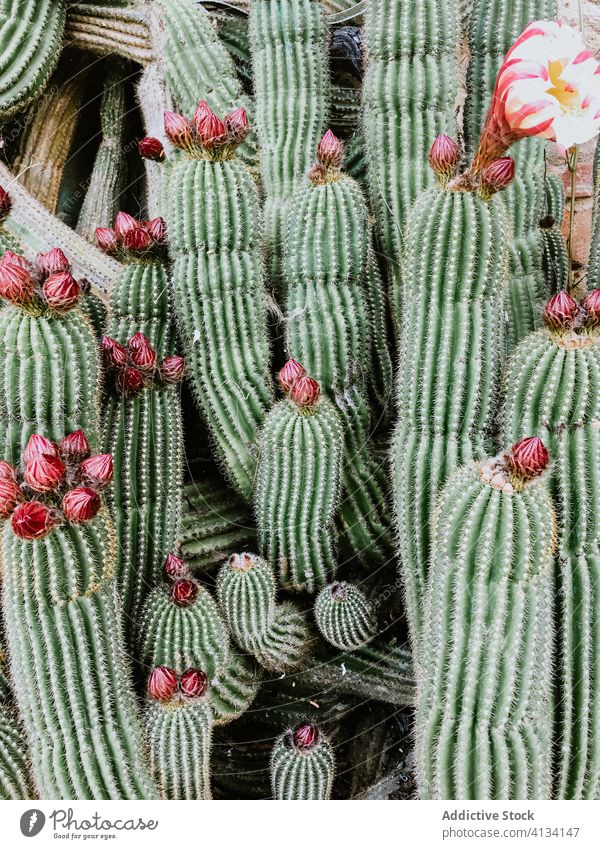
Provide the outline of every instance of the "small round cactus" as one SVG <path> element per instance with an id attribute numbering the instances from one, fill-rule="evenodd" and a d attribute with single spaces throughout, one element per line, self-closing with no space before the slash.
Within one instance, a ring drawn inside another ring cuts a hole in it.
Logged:
<path id="1" fill-rule="evenodd" d="M 372 607 L 365 595 L 359 588 L 345 582 L 334 582 L 323 589 L 316 598 L 314 612 L 317 625 L 324 638 L 332 645 L 344 651 L 350 651 L 366 644 L 372 639 L 376 630 L 376 623 Z"/>
<path id="2" fill-rule="evenodd" d="M 219 573 L 217 583 L 217 592 L 221 608 L 231 631 L 236 638 L 262 638 L 272 624 L 275 608 L 276 588 L 273 570 L 262 557 L 248 553 L 232 554 Z"/>
<path id="3" fill-rule="evenodd" d="M 277 800 L 325 800 L 330 799 L 335 769 L 335 761 L 331 745 L 316 726 L 309 723 L 303 723 L 294 730 L 285 731 L 275 742 L 271 757 L 271 778 L 273 797 Z"/>

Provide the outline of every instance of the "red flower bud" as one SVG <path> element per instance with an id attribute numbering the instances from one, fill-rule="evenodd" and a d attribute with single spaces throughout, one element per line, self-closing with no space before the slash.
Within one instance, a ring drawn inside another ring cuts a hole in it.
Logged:
<path id="1" fill-rule="evenodd" d="M 139 152 L 142 157 L 150 160 L 159 162 L 163 161 L 165 157 L 165 153 L 163 145 L 161 141 L 154 137 L 144 137 L 139 143 Z"/>
<path id="2" fill-rule="evenodd" d="M 507 455 L 507 459 L 510 467 L 514 474 L 526 479 L 535 477 L 543 473 L 547 466 L 549 457 L 548 452 L 540 439 L 536 437 L 530 437 L 521 440 L 514 445 Z"/>
<path id="3" fill-rule="evenodd" d="M 206 692 L 208 685 L 208 680 L 206 675 L 202 670 L 190 668 L 184 671 L 181 676 L 179 683 L 180 693 L 187 698 L 196 698 L 200 697 Z"/>
<path id="4" fill-rule="evenodd" d="M 9 196 L 7 192 L 0 186 L 0 220 L 4 219 L 10 211 L 11 207 L 11 201 Z"/>
<path id="5" fill-rule="evenodd" d="M 23 256 L 15 253 L 9 250 L 6 250 L 3 255 L 0 261 L 2 263 L 7 263 L 19 266 L 24 269 L 28 271 L 30 270 L 30 264 L 27 259 Z"/>
<path id="6" fill-rule="evenodd" d="M 11 464 L 4 460 L 0 460 L 0 480 L 8 480 L 15 481 L 16 477 L 15 468 Z"/>
<path id="7" fill-rule="evenodd" d="M 38 434 L 33 434 L 30 438 L 23 453 L 23 460 L 28 465 L 36 456 L 43 455 L 49 455 L 55 457 L 59 456 L 58 446 L 45 437 Z"/>
<path id="8" fill-rule="evenodd" d="M 153 669 L 148 682 L 148 691 L 151 697 L 160 701 L 168 701 L 174 697 L 177 689 L 177 673 L 172 669 L 166 666 L 160 666 Z"/>
<path id="9" fill-rule="evenodd" d="M 133 253 L 142 253 L 148 250 L 152 245 L 152 239 L 148 232 L 140 227 L 134 229 L 129 231 L 122 236 L 123 247 L 127 250 Z"/>
<path id="10" fill-rule="evenodd" d="M 17 537 L 27 540 L 39 539 L 45 536 L 60 522 L 57 511 L 38 501 L 28 501 L 18 505 L 11 516 L 11 527 Z"/>
<path id="11" fill-rule="evenodd" d="M 114 227 L 117 238 L 122 238 L 127 234 L 139 228 L 140 226 L 139 222 L 134 217 L 127 213 L 119 210 L 115 219 Z"/>
<path id="12" fill-rule="evenodd" d="M 34 290 L 33 280 L 28 270 L 21 265 L 7 262 L 2 262 L 0 265 L 0 296 L 16 304 L 21 304 L 29 300 L 33 294 Z"/>
<path id="13" fill-rule="evenodd" d="M 243 107 L 239 107 L 228 114 L 224 118 L 224 123 L 229 135 L 231 141 L 240 144 L 245 140 L 249 132 L 249 124 L 246 111 Z"/>
<path id="14" fill-rule="evenodd" d="M 284 392 L 289 393 L 292 387 L 297 380 L 307 374 L 304 367 L 294 359 L 289 359 L 280 371 L 277 377 L 280 385 Z"/>
<path id="15" fill-rule="evenodd" d="M 82 430 L 77 430 L 62 439 L 59 444 L 61 456 L 69 461 L 75 462 L 79 462 L 89 456 L 91 449 L 87 438 Z"/>
<path id="16" fill-rule="evenodd" d="M 95 231 L 96 240 L 99 248 L 108 254 L 115 253 L 118 248 L 118 243 L 116 234 L 113 229 L 109 228 L 98 227 Z"/>
<path id="17" fill-rule="evenodd" d="M 313 407 L 317 402 L 320 395 L 320 388 L 318 383 L 308 375 L 304 375 L 294 382 L 289 395 L 293 402 L 302 407 Z"/>
<path id="18" fill-rule="evenodd" d="M 52 491 L 61 483 L 65 475 L 65 466 L 59 458 L 51 455 L 42 454 L 38 454 L 31 459 L 26 465 L 24 477 L 25 481 L 30 488 L 40 493 Z"/>
<path id="19" fill-rule="evenodd" d="M 554 296 L 550 300 L 547 304 L 544 311 L 544 320 L 549 327 L 555 330 L 560 331 L 571 330 L 579 311 L 578 305 L 574 298 L 564 291 L 560 291 Z"/>
<path id="20" fill-rule="evenodd" d="M 185 369 L 185 362 L 184 358 L 176 355 L 172 355 L 163 359 L 159 370 L 162 381 L 166 383 L 178 383 L 183 377 Z"/>
<path id="21" fill-rule="evenodd" d="M 343 157 L 343 144 L 341 140 L 337 138 L 331 130 L 327 130 L 318 145 L 317 150 L 317 157 L 320 164 L 327 168 L 339 169 L 341 165 Z"/>
<path id="22" fill-rule="evenodd" d="M 67 492 L 62 499 L 62 509 L 67 520 L 74 523 L 84 523 L 95 517 L 99 510 L 101 505 L 100 497 L 97 492 L 89 487 L 79 486 Z"/>
<path id="23" fill-rule="evenodd" d="M 191 127 L 187 119 L 183 116 L 177 113 L 166 111 L 164 114 L 164 124 L 165 132 L 170 141 L 177 147 L 183 149 L 189 149 L 192 143 L 192 134 Z"/>
<path id="24" fill-rule="evenodd" d="M 69 271 L 70 267 L 70 263 L 61 249 L 56 247 L 45 253 L 38 253 L 36 260 L 36 265 L 40 273 L 45 277 L 63 272 Z"/>
<path id="25" fill-rule="evenodd" d="M 221 145 L 227 141 L 228 135 L 226 126 L 208 106 L 204 100 L 199 105 L 194 116 L 194 121 L 198 137 L 202 145 L 209 149 Z"/>
<path id="26" fill-rule="evenodd" d="M 140 391 L 144 386 L 144 376 L 142 372 L 136 368 L 128 367 L 117 375 L 117 379 L 116 383 L 118 391 L 124 394 L 134 394 Z"/>
<path id="27" fill-rule="evenodd" d="M 297 727 L 293 733 L 293 742 L 296 748 L 302 750 L 310 750 L 318 741 L 319 733 L 317 727 L 309 723 L 303 723 Z"/>
<path id="28" fill-rule="evenodd" d="M 192 580 L 184 578 L 175 581 L 173 585 L 171 593 L 172 599 L 175 603 L 181 606 L 184 606 L 192 604 L 196 598 L 198 593 L 198 585 Z"/>
<path id="29" fill-rule="evenodd" d="M 156 364 L 156 354 L 152 348 L 149 341 L 145 335 L 138 331 L 127 342 L 131 363 L 140 369 L 145 371 L 149 371 L 153 370 Z"/>
<path id="30" fill-rule="evenodd" d="M 126 365 L 127 361 L 127 352 L 125 348 L 109 336 L 102 336 L 101 348 L 107 360 L 108 364 L 114 367 L 121 367 Z"/>
<path id="31" fill-rule="evenodd" d="M 582 303 L 582 306 L 586 314 L 585 317 L 585 327 L 596 328 L 600 326 L 600 289 L 596 289 L 589 292 L 585 297 Z"/>
<path id="32" fill-rule="evenodd" d="M 514 178 L 515 168 L 514 160 L 510 157 L 504 157 L 493 161 L 482 170 L 480 174 L 480 186 L 479 193 L 484 199 L 488 199 L 495 193 L 508 187 Z"/>
<path id="33" fill-rule="evenodd" d="M 6 519 L 13 511 L 18 503 L 22 502 L 24 497 L 20 488 L 14 478 L 0 478 L 0 517 Z"/>
<path id="34" fill-rule="evenodd" d="M 164 243 L 166 236 L 166 226 L 163 217 L 157 217 L 149 221 L 145 222 L 145 228 L 151 239 L 155 243 Z"/>
<path id="35" fill-rule="evenodd" d="M 69 272 L 62 272 L 53 275 L 47 278 L 43 285 L 43 293 L 48 306 L 56 310 L 66 310 L 72 307 L 77 301 L 80 293 L 80 289 L 78 283 Z"/>
<path id="36" fill-rule="evenodd" d="M 97 485 L 106 485 L 112 480 L 113 470 L 113 458 L 111 454 L 98 454 L 89 457 L 81 462 L 80 467 L 81 471 L 85 478 Z"/>
<path id="37" fill-rule="evenodd" d="M 176 580 L 180 578 L 188 577 L 190 573 L 189 569 L 183 559 L 172 553 L 169 553 L 166 558 L 164 566 L 167 577 Z"/>
<path id="38" fill-rule="evenodd" d="M 460 148 L 454 140 L 445 134 L 441 134 L 436 137 L 433 143 L 428 154 L 429 162 L 434 172 L 443 182 L 447 182 L 455 174 L 459 164 L 461 156 Z"/>

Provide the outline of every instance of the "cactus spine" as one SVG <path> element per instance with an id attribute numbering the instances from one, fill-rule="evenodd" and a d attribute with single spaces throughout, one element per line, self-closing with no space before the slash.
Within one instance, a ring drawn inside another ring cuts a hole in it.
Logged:
<path id="1" fill-rule="evenodd" d="M 592 225 L 592 232 L 587 279 L 587 284 L 589 289 L 600 288 L 600 138 L 596 145 L 593 170 L 594 190 L 594 199 Z"/>
<path id="2" fill-rule="evenodd" d="M 554 524 L 552 504 L 542 481 L 523 481 L 507 470 L 505 456 L 479 464 L 471 464 L 453 473 L 440 495 L 434 522 L 430 586 L 424 639 L 432 656 L 420 685 L 416 733 L 417 769 L 421 798 L 458 799 L 549 799 L 551 779 L 551 680 L 552 622 L 551 607 Z"/>
<path id="3" fill-rule="evenodd" d="M 359 588 L 343 582 L 337 582 L 323 588 L 317 597 L 314 610 L 318 628 L 324 638 L 332 645 L 344 651 L 351 651 L 364 645 L 372 639 L 377 629 L 373 610 L 367 598 Z"/>
<path id="4" fill-rule="evenodd" d="M 27 758 L 27 744 L 19 726 L 19 722 L 14 710 L 6 704 L 0 703 L 0 800 L 21 800 L 33 798 L 33 793 Z"/>
<path id="5" fill-rule="evenodd" d="M 566 290 L 568 285 L 569 271 L 569 257 L 562 231 L 562 224 L 564 213 L 564 193 L 562 182 L 558 176 L 553 174 L 546 174 L 545 208 L 544 214 L 539 223 L 542 235 L 543 244 L 542 265 L 546 281 L 546 287 L 549 294 L 553 295 L 562 290 Z"/>
<path id="6" fill-rule="evenodd" d="M 335 765 L 333 752 L 330 742 L 313 726 L 304 723 L 294 731 L 287 731 L 275 741 L 271 757 L 271 781 L 274 800 L 325 800 L 330 798 L 334 775 Z"/>

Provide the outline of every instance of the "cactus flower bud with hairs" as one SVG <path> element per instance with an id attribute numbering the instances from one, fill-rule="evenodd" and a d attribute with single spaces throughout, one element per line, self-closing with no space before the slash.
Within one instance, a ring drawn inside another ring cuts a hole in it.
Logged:
<path id="1" fill-rule="evenodd" d="M 541 439 L 534 437 L 528 437 L 517 442 L 507 453 L 506 458 L 511 469 L 514 474 L 523 479 L 528 479 L 536 477 L 543 473 L 548 465 L 549 455 Z"/>
<path id="2" fill-rule="evenodd" d="M 148 682 L 148 691 L 151 697 L 159 701 L 169 701 L 174 697 L 177 690 L 177 673 L 169 667 L 165 666 L 159 666 L 153 669 Z"/>
<path id="3" fill-rule="evenodd" d="M 0 260 L 1 263 L 7 263 L 18 266 L 29 271 L 31 270 L 31 266 L 28 260 L 24 256 L 17 254 L 10 250 L 6 250 L 2 256 Z"/>
<path id="4" fill-rule="evenodd" d="M 50 492 L 57 488 L 64 478 L 66 469 L 64 464 L 58 457 L 45 454 L 36 454 L 26 465 L 24 479 L 28 486 L 35 491 L 41 493 Z"/>
<path id="5" fill-rule="evenodd" d="M 197 134 L 202 146 L 209 150 L 222 145 L 227 141 L 228 137 L 227 129 L 224 123 L 208 106 L 205 102 L 202 102 L 197 109 L 194 118 Z"/>
<path id="6" fill-rule="evenodd" d="M 116 386 L 118 391 L 125 394 L 135 394 L 143 389 L 145 382 L 144 375 L 139 369 L 128 366 L 120 372 L 117 376 Z"/>
<path id="7" fill-rule="evenodd" d="M 117 237 L 122 239 L 127 234 L 135 230 L 139 227 L 138 221 L 131 215 L 123 211 L 119 211 L 115 219 L 114 229 Z"/>
<path id="8" fill-rule="evenodd" d="M 58 511 L 38 501 L 27 501 L 18 505 L 11 516 L 11 527 L 16 536 L 25 540 L 34 540 L 43 538 L 61 521 Z"/>
<path id="9" fill-rule="evenodd" d="M 5 477 L 0 479 L 0 518 L 6 519 L 14 510 L 19 503 L 23 501 L 24 497 L 20 488 L 14 479 Z"/>
<path id="10" fill-rule="evenodd" d="M 60 273 L 69 271 L 70 264 L 66 256 L 60 248 L 56 247 L 45 253 L 38 253 L 36 260 L 36 266 L 40 273 L 45 277 Z"/>
<path id="11" fill-rule="evenodd" d="M 319 734 L 317 727 L 309 723 L 302 723 L 294 730 L 292 739 L 294 746 L 298 749 L 306 751 L 311 749 L 318 741 Z"/>
<path id="12" fill-rule="evenodd" d="M 456 174 L 461 156 L 461 152 L 459 146 L 452 138 L 445 134 L 440 134 L 435 139 L 429 151 L 428 157 L 430 165 L 432 169 L 440 181 L 444 185 Z"/>
<path id="13" fill-rule="evenodd" d="M 165 157 L 165 153 L 163 145 L 161 141 L 154 137 L 144 137 L 139 143 L 138 147 L 140 155 L 144 158 L 154 161 L 159 162 L 163 161 Z"/>
<path id="14" fill-rule="evenodd" d="M 241 144 L 247 137 L 249 130 L 249 124 L 246 111 L 243 107 L 239 107 L 228 114 L 223 119 L 231 141 L 236 144 Z"/>
<path id="15" fill-rule="evenodd" d="M 63 458 L 69 461 L 79 463 L 90 455 L 91 450 L 90 445 L 83 431 L 78 430 L 66 436 L 60 441 L 59 446 L 60 453 Z"/>
<path id="16" fill-rule="evenodd" d="M 318 400 L 320 395 L 320 388 L 318 383 L 312 378 L 307 375 L 304 375 L 295 381 L 291 388 L 290 395 L 293 402 L 302 407 L 314 407 Z"/>
<path id="17" fill-rule="evenodd" d="M 52 275 L 46 279 L 43 285 L 43 292 L 45 300 L 49 307 L 58 311 L 67 310 L 75 305 L 80 295 L 80 288 L 77 282 L 69 272 L 61 272 Z"/>
<path id="18" fill-rule="evenodd" d="M 167 136 L 173 145 L 181 149 L 189 150 L 193 142 L 192 130 L 189 121 L 183 116 L 177 113 L 166 111 L 164 114 L 164 128 Z"/>
<path id="19" fill-rule="evenodd" d="M 147 230 L 141 227 L 137 227 L 127 231 L 122 238 L 123 247 L 127 250 L 133 253 L 143 253 L 149 249 L 152 245 L 153 241 Z"/>
<path id="20" fill-rule="evenodd" d="M 127 342 L 129 353 L 130 362 L 139 369 L 145 371 L 151 371 L 155 368 L 156 362 L 156 353 L 152 348 L 149 341 L 145 335 L 138 331 Z"/>
<path id="21" fill-rule="evenodd" d="M 95 231 L 96 241 L 100 249 L 108 254 L 112 254 L 116 252 L 118 248 L 118 242 L 116 233 L 112 228 L 98 227 Z"/>
<path id="22" fill-rule="evenodd" d="M 11 464 L 4 460 L 0 460 L 0 480 L 9 480 L 16 481 L 16 472 L 15 468 Z"/>
<path id="23" fill-rule="evenodd" d="M 109 364 L 114 367 L 121 367 L 126 365 L 127 361 L 127 350 L 115 340 L 108 336 L 102 336 L 101 348 Z"/>
<path id="24" fill-rule="evenodd" d="M 37 434 L 33 434 L 30 438 L 23 453 L 23 460 L 28 465 L 36 456 L 43 455 L 49 455 L 55 457 L 59 457 L 59 450 L 57 445 L 42 435 Z"/>
<path id="25" fill-rule="evenodd" d="M 4 219 L 9 213 L 11 208 L 11 202 L 9 194 L 3 189 L 5 188 L 0 187 L 0 220 Z"/>
<path id="26" fill-rule="evenodd" d="M 166 236 L 166 226 L 163 217 L 157 217 L 149 221 L 145 222 L 145 229 L 154 243 L 164 243 Z"/>
<path id="27" fill-rule="evenodd" d="M 317 156 L 319 163 L 326 168 L 335 169 L 339 169 L 341 165 L 343 157 L 343 142 L 335 136 L 331 130 L 327 130 L 317 146 Z"/>
<path id="28" fill-rule="evenodd" d="M 206 674 L 202 670 L 190 668 L 184 671 L 180 677 L 179 688 L 182 695 L 187 698 L 199 698 L 207 691 L 208 681 Z"/>
<path id="29" fill-rule="evenodd" d="M 173 553 L 169 553 L 166 558 L 164 566 L 166 575 L 168 578 L 175 580 L 189 576 L 190 572 L 188 567 L 184 560 Z"/>
<path id="30" fill-rule="evenodd" d="M 177 579 L 173 585 L 171 593 L 173 601 L 180 606 L 190 605 L 196 599 L 198 592 L 198 585 L 192 580 L 185 578 Z"/>
<path id="31" fill-rule="evenodd" d="M 551 328 L 556 331 L 568 331 L 572 329 L 579 311 L 578 304 L 571 295 L 564 291 L 560 291 L 550 299 L 545 308 L 543 314 L 545 323 Z"/>
<path id="32" fill-rule="evenodd" d="M 163 381 L 167 383 L 179 383 L 183 377 L 185 370 L 185 362 L 184 358 L 176 355 L 172 355 L 163 359 L 160 365 L 159 370 L 160 376 Z"/>
<path id="33" fill-rule="evenodd" d="M 91 456 L 81 462 L 80 467 L 81 471 L 85 478 L 97 485 L 101 486 L 105 486 L 112 480 L 113 470 L 113 458 L 111 453 L 106 453 Z"/>
<path id="34" fill-rule="evenodd" d="M 9 262 L 2 262 L 0 265 L 0 296 L 16 304 L 23 304 L 30 300 L 34 292 L 34 286 L 32 278 L 28 270 L 20 264 Z"/>
<path id="35" fill-rule="evenodd" d="M 492 197 L 492 195 L 508 187 L 514 178 L 515 170 L 515 165 L 514 160 L 510 157 L 503 157 L 493 161 L 482 170 L 480 174 L 479 196 L 486 200 Z"/>
<path id="36" fill-rule="evenodd" d="M 68 491 L 64 496 L 62 500 L 62 510 L 67 520 L 74 523 L 85 523 L 95 517 L 100 508 L 101 502 L 98 493 L 90 487 L 81 486 Z"/>
<path id="37" fill-rule="evenodd" d="M 289 393 L 295 382 L 300 378 L 306 375 L 306 370 L 302 365 L 292 358 L 291 357 L 284 365 L 278 374 L 278 381 L 282 389 L 285 393 Z"/>
<path id="38" fill-rule="evenodd" d="M 589 292 L 585 297 L 582 303 L 582 306 L 585 312 L 585 318 L 584 323 L 587 328 L 596 328 L 600 327 L 600 289 L 596 289 Z"/>

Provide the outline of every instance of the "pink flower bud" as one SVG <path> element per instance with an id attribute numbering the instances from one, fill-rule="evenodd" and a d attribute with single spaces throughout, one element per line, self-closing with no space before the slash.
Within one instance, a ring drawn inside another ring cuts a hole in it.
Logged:
<path id="1" fill-rule="evenodd" d="M 208 106 L 204 100 L 199 104 L 194 117 L 194 121 L 198 137 L 202 145 L 208 149 L 212 149 L 217 146 L 224 144 L 227 141 L 228 135 L 226 126 Z"/>
<path id="2" fill-rule="evenodd" d="M 13 477 L 12 479 L 8 478 L 0 478 L 0 518 L 6 519 L 13 511 L 16 507 L 18 503 L 22 502 L 24 498 L 22 491 Z"/>
<path id="3" fill-rule="evenodd" d="M 58 311 L 70 309 L 77 301 L 80 293 L 80 289 L 78 283 L 69 272 L 62 272 L 53 275 L 47 278 L 43 285 L 43 291 L 44 297 L 49 307 Z"/>
<path id="4" fill-rule="evenodd" d="M 164 124 L 165 132 L 170 141 L 177 147 L 183 149 L 189 149 L 192 143 L 192 134 L 191 127 L 187 119 L 183 116 L 177 113 L 166 111 L 164 114 Z"/>
<path id="5" fill-rule="evenodd" d="M 68 461 L 79 463 L 84 459 L 89 456 L 91 450 L 90 445 L 83 431 L 78 430 L 66 436 L 60 441 L 59 446 L 61 456 Z"/>
<path id="6" fill-rule="evenodd" d="M 172 587 L 171 595 L 174 602 L 180 606 L 184 606 L 192 604 L 196 598 L 198 593 L 198 585 L 192 580 L 183 578 L 175 581 Z"/>
<path id="7" fill-rule="evenodd" d="M 521 440 L 515 444 L 507 454 L 507 459 L 510 467 L 514 474 L 525 479 L 533 478 L 543 473 L 547 466 L 549 457 L 548 452 L 540 439 L 536 437 L 530 437 Z"/>
<path id="8" fill-rule="evenodd" d="M 0 480 L 5 480 L 16 481 L 16 471 L 14 467 L 6 461 L 0 459 Z"/>
<path id="9" fill-rule="evenodd" d="M 188 577 L 190 573 L 189 569 L 184 560 L 173 553 L 169 553 L 166 558 L 164 566 L 167 577 L 176 580 L 180 578 Z"/>
<path id="10" fill-rule="evenodd" d="M 206 692 L 208 685 L 208 680 L 206 675 L 202 670 L 190 668 L 184 671 L 181 676 L 179 683 L 179 688 L 182 695 L 187 698 L 199 698 Z"/>
<path id="11" fill-rule="evenodd" d="M 184 358 L 176 355 L 172 355 L 163 359 L 160 365 L 159 373 L 163 382 L 168 383 L 179 383 L 183 377 L 185 369 L 185 362 Z"/>
<path id="12" fill-rule="evenodd" d="M 148 250 L 152 245 L 152 239 L 148 232 L 140 227 L 137 227 L 125 233 L 122 238 L 123 247 L 127 250 L 133 253 L 142 253 Z"/>
<path id="13" fill-rule="evenodd" d="M 63 481 L 65 474 L 65 466 L 59 458 L 51 455 L 42 454 L 38 454 L 29 461 L 26 466 L 24 476 L 25 481 L 30 488 L 37 492 L 43 493 L 53 491 Z"/>
<path id="14" fill-rule="evenodd" d="M 11 207 L 11 201 L 8 193 L 3 189 L 5 188 L 0 187 L 0 220 L 4 219 L 10 211 Z"/>
<path id="15" fill-rule="evenodd" d="M 16 304 L 22 304 L 28 301 L 32 297 L 34 290 L 33 280 L 28 270 L 19 265 L 3 261 L 0 265 L 0 296 Z"/>
<path id="16" fill-rule="evenodd" d="M 70 267 L 70 263 L 61 249 L 56 247 L 45 253 L 38 253 L 36 260 L 36 265 L 40 273 L 45 277 L 63 272 L 69 271 Z"/>
<path id="17" fill-rule="evenodd" d="M 111 454 L 103 454 L 93 455 L 82 461 L 80 465 L 81 472 L 86 479 L 97 485 L 103 486 L 108 484 L 112 480 L 113 472 L 113 458 Z"/>
<path id="18" fill-rule="evenodd" d="M 11 516 L 11 527 L 16 536 L 25 540 L 32 540 L 39 539 L 47 535 L 60 521 L 57 511 L 38 501 L 28 501 L 18 505 Z"/>
<path id="19" fill-rule="evenodd" d="M 23 460 L 28 465 L 36 456 L 47 455 L 55 457 L 59 457 L 59 450 L 57 445 L 45 437 L 38 434 L 33 434 L 30 438 L 23 453 Z"/>
<path id="20" fill-rule="evenodd" d="M 143 371 L 152 371 L 156 364 L 156 354 L 152 348 L 149 341 L 145 335 L 138 331 L 127 342 L 131 363 Z"/>
<path id="21" fill-rule="evenodd" d="M 30 271 L 30 264 L 27 259 L 23 256 L 15 253 L 9 250 L 6 250 L 3 255 L 0 261 L 2 263 L 7 263 L 19 266 L 25 270 Z"/>
<path id="22" fill-rule="evenodd" d="M 62 510 L 67 520 L 74 523 L 85 523 L 95 517 L 99 510 L 101 505 L 100 497 L 96 491 L 90 487 L 80 486 L 67 492 L 62 499 Z"/>
<path id="23" fill-rule="evenodd" d="M 153 669 L 148 682 L 148 691 L 150 696 L 155 699 L 161 701 L 170 701 L 174 696 L 177 689 L 177 673 L 172 669 L 166 666 L 160 666 Z"/>
<path id="24" fill-rule="evenodd" d="M 489 199 L 493 194 L 506 188 L 514 180 L 515 166 L 514 160 L 510 157 L 504 157 L 493 161 L 482 170 L 480 174 L 480 184 L 479 193 L 482 198 Z"/>
<path id="25" fill-rule="evenodd" d="M 436 137 L 433 143 L 428 154 L 429 162 L 433 170 L 440 180 L 445 183 L 456 173 L 461 157 L 460 149 L 456 142 L 446 134 L 441 134 Z"/>
<path id="26" fill-rule="evenodd" d="M 305 751 L 314 747 L 318 741 L 319 733 L 317 727 L 309 723 L 303 723 L 297 727 L 293 733 L 293 742 L 296 748 Z"/>
<path id="27" fill-rule="evenodd" d="M 163 217 L 157 217 L 145 223 L 145 228 L 151 239 L 155 243 L 164 243 L 166 236 L 166 226 Z"/>
<path id="28" fill-rule="evenodd" d="M 161 141 L 154 137 L 144 137 L 139 143 L 139 152 L 142 157 L 154 161 L 159 162 L 163 161 L 165 157 L 165 153 L 163 145 Z"/>
<path id="29" fill-rule="evenodd" d="M 302 365 L 293 359 L 289 359 L 280 371 L 277 377 L 280 385 L 282 389 L 285 393 L 289 393 L 292 387 L 297 380 L 307 374 L 306 371 Z"/>
<path id="30" fill-rule="evenodd" d="M 290 392 L 290 396 L 293 402 L 302 407 L 313 407 L 317 402 L 320 395 L 320 388 L 318 383 L 308 375 L 304 375 L 294 382 Z"/>
<path id="31" fill-rule="evenodd" d="M 120 210 L 117 214 L 114 227 L 117 238 L 123 238 L 127 234 L 139 228 L 139 222 L 134 217 L 127 213 Z"/>
<path id="32" fill-rule="evenodd" d="M 224 123 L 229 135 L 231 141 L 238 144 L 242 143 L 246 138 L 249 132 L 249 124 L 246 111 L 243 107 L 239 107 L 228 114 L 224 117 Z"/>
<path id="33" fill-rule="evenodd" d="M 123 371 L 118 374 L 116 383 L 118 391 L 124 394 L 136 394 L 143 388 L 145 382 L 143 373 L 139 369 L 132 367 L 126 367 Z"/>
<path id="34" fill-rule="evenodd" d="M 596 289 L 589 292 L 585 297 L 582 303 L 582 306 L 585 312 L 585 326 L 591 328 L 596 328 L 600 326 L 600 289 Z"/>
<path id="35" fill-rule="evenodd" d="M 550 299 L 544 310 L 544 320 L 549 327 L 557 331 L 562 331 L 571 330 L 578 315 L 579 310 L 578 305 L 574 298 L 564 291 L 560 291 Z"/>
<path id="36" fill-rule="evenodd" d="M 101 348 L 109 365 L 116 367 L 121 367 L 126 365 L 127 361 L 127 350 L 115 340 L 108 336 L 102 336 Z"/>
<path id="37" fill-rule="evenodd" d="M 320 164 L 327 168 L 335 169 L 339 169 L 341 165 L 343 157 L 343 144 L 341 140 L 337 138 L 331 130 L 327 130 L 318 145 L 317 150 L 317 157 Z"/>
<path id="38" fill-rule="evenodd" d="M 238 553 L 230 555 L 228 562 L 230 567 L 237 572 L 246 572 L 253 566 L 254 560 L 251 554 L 246 553 L 236 554 Z"/>
<path id="39" fill-rule="evenodd" d="M 115 253 L 118 248 L 118 243 L 116 234 L 113 229 L 109 228 L 98 227 L 95 231 L 96 241 L 100 249 L 109 254 Z"/>

